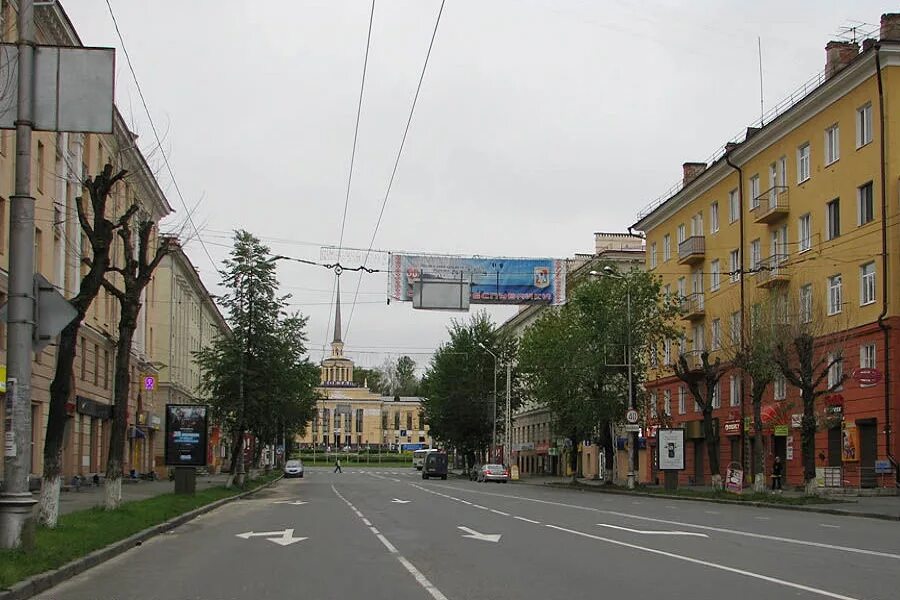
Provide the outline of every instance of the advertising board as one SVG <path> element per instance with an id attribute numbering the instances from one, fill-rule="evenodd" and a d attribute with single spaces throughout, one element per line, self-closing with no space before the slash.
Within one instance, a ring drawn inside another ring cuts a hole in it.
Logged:
<path id="1" fill-rule="evenodd" d="M 685 470 L 685 430 L 678 428 L 673 429 L 667 428 L 661 428 L 657 430 L 658 450 L 659 454 L 658 459 L 659 470 Z"/>
<path id="2" fill-rule="evenodd" d="M 207 405 L 166 405 L 165 465 L 170 466 L 207 466 L 207 453 L 208 409 Z"/>

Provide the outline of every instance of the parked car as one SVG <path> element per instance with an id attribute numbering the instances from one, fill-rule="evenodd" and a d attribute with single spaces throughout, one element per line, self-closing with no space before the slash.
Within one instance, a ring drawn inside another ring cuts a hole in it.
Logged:
<path id="1" fill-rule="evenodd" d="M 304 468 L 301 460 L 290 460 L 285 463 L 284 470 L 284 477 L 289 478 L 296 477 L 303 478 L 304 474 Z"/>
<path id="2" fill-rule="evenodd" d="M 493 481 L 507 483 L 509 479 L 509 470 L 505 466 L 498 464 L 487 464 L 482 466 L 478 474 L 478 481 L 482 482 Z"/>
<path id="3" fill-rule="evenodd" d="M 439 477 L 443 480 L 447 480 L 448 470 L 448 457 L 446 453 L 434 451 L 436 452 L 430 452 L 425 456 L 422 472 L 422 479 L 428 479 L 431 477 Z"/>

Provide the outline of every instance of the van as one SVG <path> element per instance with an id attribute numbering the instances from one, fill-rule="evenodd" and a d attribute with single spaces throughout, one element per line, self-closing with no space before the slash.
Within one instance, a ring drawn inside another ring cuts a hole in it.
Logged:
<path id="1" fill-rule="evenodd" d="M 430 452 L 425 456 L 424 465 L 422 471 L 422 479 L 429 479 L 429 477 L 439 477 L 443 480 L 447 480 L 448 468 L 448 457 L 446 453 L 442 452 Z"/>

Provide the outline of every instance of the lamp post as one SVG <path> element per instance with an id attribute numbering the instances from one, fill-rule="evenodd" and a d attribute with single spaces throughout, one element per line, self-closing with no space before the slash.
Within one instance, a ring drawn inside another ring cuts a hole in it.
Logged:
<path id="1" fill-rule="evenodd" d="M 633 385 L 632 359 L 631 320 L 631 308 L 630 285 L 629 280 L 615 269 L 608 265 L 602 268 L 602 272 L 591 271 L 590 275 L 599 277 L 605 276 L 615 279 L 619 279 L 624 282 L 626 293 L 626 354 L 628 389 L 628 410 L 636 410 L 635 399 Z M 638 436 L 636 431 L 628 432 L 629 440 L 629 468 L 627 476 L 627 489 L 634 489 L 636 481 Z"/>
<path id="2" fill-rule="evenodd" d="M 496 445 L 497 400 L 497 383 L 498 361 L 497 355 L 482 343 L 478 341 L 477 345 L 491 355 L 494 360 L 494 383 L 493 406 L 493 428 L 492 435 L 491 456 L 495 451 Z"/>

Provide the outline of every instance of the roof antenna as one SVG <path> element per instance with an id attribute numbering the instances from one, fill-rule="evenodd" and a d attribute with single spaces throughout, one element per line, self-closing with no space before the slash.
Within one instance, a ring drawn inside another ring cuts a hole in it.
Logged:
<path id="1" fill-rule="evenodd" d="M 764 106 L 763 83 L 763 70 L 762 63 L 761 42 L 761 38 L 762 37 L 758 36 L 758 53 L 759 71 L 760 93 L 760 126 L 764 126 Z"/>

